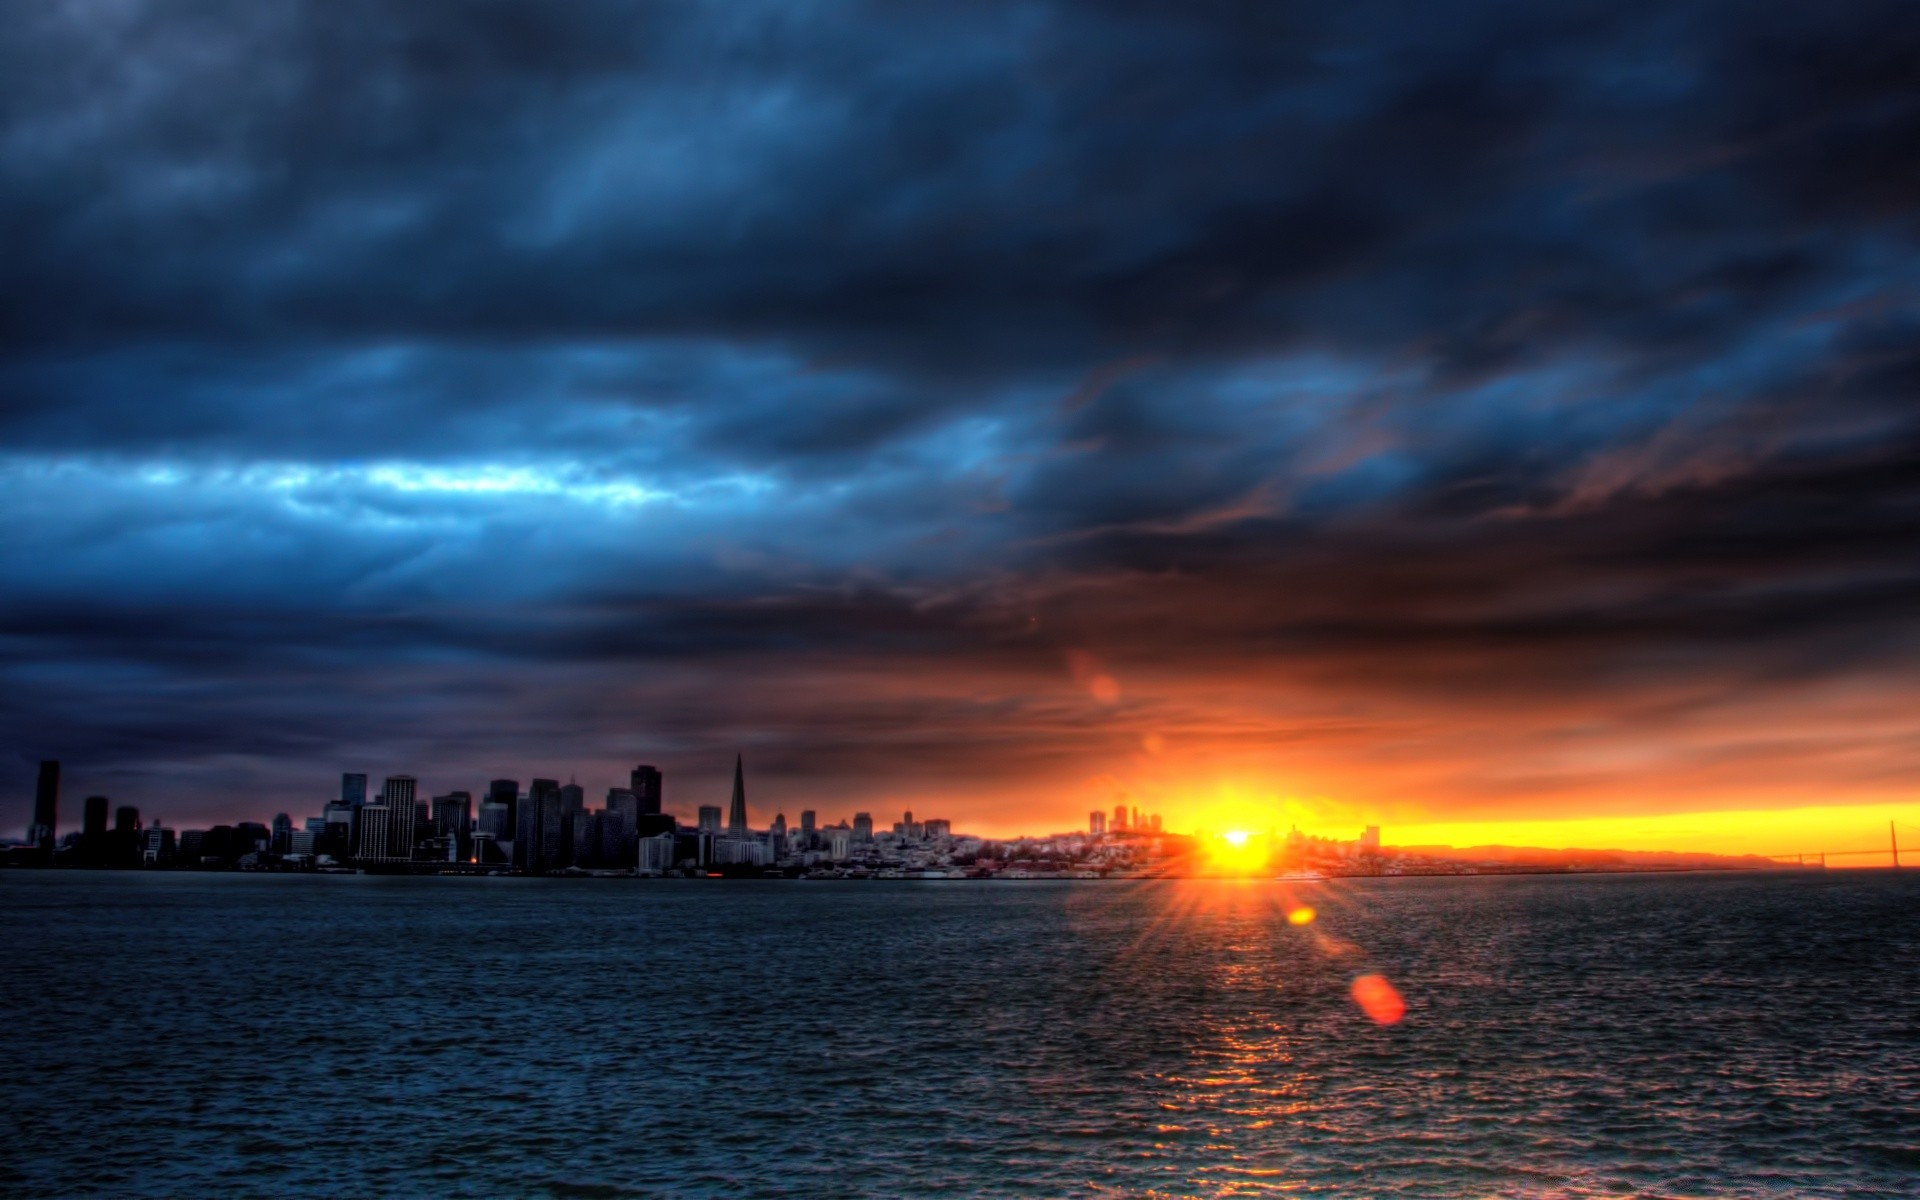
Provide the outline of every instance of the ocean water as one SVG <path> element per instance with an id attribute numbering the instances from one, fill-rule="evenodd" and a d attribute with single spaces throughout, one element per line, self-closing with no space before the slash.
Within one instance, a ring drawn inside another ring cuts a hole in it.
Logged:
<path id="1" fill-rule="evenodd" d="M 1330 883 L 757 883 L 130 874 L 0 871 L 5 1061 L 0 1073 L 0 1192 L 8 1195 L 913 1196 L 1920 1196 L 1920 872 L 1371 880 Z M 1379 1025 L 1355 1003 L 1352 982 L 1378 974 L 1405 999 L 1404 1019 Z"/>

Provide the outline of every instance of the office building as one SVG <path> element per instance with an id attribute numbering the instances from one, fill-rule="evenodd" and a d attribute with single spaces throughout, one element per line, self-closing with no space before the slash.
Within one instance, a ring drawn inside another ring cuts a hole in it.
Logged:
<path id="1" fill-rule="evenodd" d="M 1119 805 L 1114 808 L 1110 829 L 1114 832 L 1119 833 L 1127 832 L 1128 827 L 1128 810 L 1126 805 Z"/>
<path id="2" fill-rule="evenodd" d="M 472 795 L 464 790 L 433 797 L 429 823 L 436 836 L 457 838 L 463 842 L 470 837 L 472 830 Z"/>
<path id="3" fill-rule="evenodd" d="M 698 810 L 698 831 L 703 834 L 718 834 L 720 830 L 722 812 L 718 805 L 701 805 Z"/>
<path id="4" fill-rule="evenodd" d="M 1094 836 L 1103 836 L 1107 829 L 1107 818 L 1104 811 L 1096 811 L 1089 813 L 1089 833 Z"/>
<path id="5" fill-rule="evenodd" d="M 571 781 L 560 789 L 564 811 L 571 813 L 579 812 L 585 809 L 584 789 L 575 781 Z"/>
<path id="6" fill-rule="evenodd" d="M 341 782 L 340 801 L 357 809 L 366 803 L 367 793 L 367 776 L 363 773 L 342 773 Z"/>
<path id="7" fill-rule="evenodd" d="M 515 851 L 516 865 L 527 871 L 543 871 L 548 868 L 543 832 L 542 803 L 550 797 L 553 805 L 558 806 L 558 780 L 537 778 L 530 781 L 525 797 L 518 802 L 516 817 L 516 842 Z"/>
<path id="8" fill-rule="evenodd" d="M 676 836 L 672 833 L 664 833 L 657 835 L 638 839 L 636 869 L 643 874 L 660 874 L 674 868 Z"/>
<path id="9" fill-rule="evenodd" d="M 854 817 L 851 832 L 852 839 L 858 844 L 870 844 L 873 840 L 873 820 L 871 814 L 866 812 L 857 812 Z"/>
<path id="10" fill-rule="evenodd" d="M 60 780 L 60 763 L 56 760 L 44 760 L 40 762 L 36 788 L 33 821 L 28 831 L 28 842 L 39 850 L 49 853 L 54 849 L 58 816 L 58 803 Z"/>
<path id="11" fill-rule="evenodd" d="M 390 819 L 391 809 L 386 803 L 368 803 L 359 807 L 356 821 L 358 841 L 354 848 L 354 858 L 365 861 L 390 861 L 393 857 L 393 839 Z"/>
<path id="12" fill-rule="evenodd" d="M 176 852 L 176 838 L 173 830 L 162 827 L 157 818 L 141 832 L 141 861 L 144 866 L 161 866 L 171 864 Z"/>
<path id="13" fill-rule="evenodd" d="M 415 823 L 419 815 L 416 810 L 417 779 L 410 775 L 397 775 L 386 778 L 381 793 L 382 801 L 389 811 L 387 819 L 388 852 L 386 859 L 405 861 L 411 859 L 416 836 Z"/>
<path id="14" fill-rule="evenodd" d="M 83 802 L 83 816 L 82 837 L 90 841 L 97 841 L 105 836 L 107 831 L 110 802 L 108 797 L 100 795 L 93 795 L 85 798 Z"/>
<path id="15" fill-rule="evenodd" d="M 927 840 L 947 839 L 951 837 L 951 821 L 947 819 L 927 819 L 921 827 L 923 838 Z"/>
<path id="16" fill-rule="evenodd" d="M 663 773 L 654 766 L 643 764 L 634 768 L 630 776 L 630 790 L 638 797 L 639 807 L 640 815 L 657 815 L 663 812 Z"/>
<path id="17" fill-rule="evenodd" d="M 517 816 L 519 793 L 519 785 L 517 780 L 497 779 L 490 781 L 485 797 L 486 801 L 506 806 L 510 816 Z M 517 821 L 511 818 L 508 823 L 509 832 L 505 836 L 510 840 L 517 831 Z"/>
<path id="18" fill-rule="evenodd" d="M 498 841 L 510 842 L 515 834 L 511 824 L 512 806 L 490 798 L 481 802 L 477 819 L 476 831 Z"/>
<path id="19" fill-rule="evenodd" d="M 604 865 L 631 865 L 634 858 L 640 823 L 639 796 L 630 788 L 612 788 L 608 791 L 604 808 L 606 828 L 614 832 L 603 835 L 603 851 Z"/>
<path id="20" fill-rule="evenodd" d="M 736 769 L 728 814 L 727 832 L 730 837 L 741 838 L 748 835 L 748 820 L 744 788 L 743 761 L 741 755 L 736 755 Z"/>
<path id="21" fill-rule="evenodd" d="M 567 865 L 589 867 L 598 865 L 598 860 L 601 814 L 582 810 L 564 811 L 563 818 L 567 826 Z"/>
<path id="22" fill-rule="evenodd" d="M 800 830 L 802 834 L 809 838 L 816 832 L 816 814 L 815 810 L 808 809 L 801 812 L 800 819 Z"/>
<path id="23" fill-rule="evenodd" d="M 293 832 L 293 823 L 289 814 L 281 813 L 274 817 L 271 826 L 269 850 L 275 855 L 284 855 L 290 853 L 290 843 Z"/>
<path id="24" fill-rule="evenodd" d="M 138 806 L 124 805 L 117 808 L 114 815 L 114 830 L 118 833 L 136 833 L 140 830 L 139 811 Z"/>
<path id="25" fill-rule="evenodd" d="M 851 857 L 852 848 L 855 838 L 855 830 L 848 827 L 844 822 L 827 828 L 828 854 L 832 861 L 843 861 Z M 869 817 L 869 831 L 868 840 L 871 840 Z"/>
<path id="26" fill-rule="evenodd" d="M 564 851 L 565 813 L 558 780 L 537 778 L 531 781 L 521 815 L 519 836 L 527 845 L 515 848 L 523 869 L 536 874 L 559 868 Z"/>

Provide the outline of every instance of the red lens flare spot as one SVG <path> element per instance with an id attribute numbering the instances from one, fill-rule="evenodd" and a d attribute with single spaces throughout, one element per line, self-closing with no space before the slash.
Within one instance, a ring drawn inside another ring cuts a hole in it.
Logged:
<path id="1" fill-rule="evenodd" d="M 1370 1019 L 1382 1026 L 1398 1023 L 1405 1015 L 1405 1002 L 1396 989 L 1383 976 L 1371 974 L 1357 977 L 1353 982 L 1351 990 L 1354 1000 Z"/>

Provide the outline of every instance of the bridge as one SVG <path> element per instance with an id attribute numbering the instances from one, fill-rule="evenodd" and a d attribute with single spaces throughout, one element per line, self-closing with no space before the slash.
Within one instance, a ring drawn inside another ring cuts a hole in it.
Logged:
<path id="1" fill-rule="evenodd" d="M 1889 820 L 1887 843 L 1873 848 L 1858 848 L 1762 855 L 1774 861 L 1809 867 L 1826 867 L 1828 858 L 1877 858 L 1897 869 L 1902 867 L 1899 832 L 1904 829 L 1909 833 L 1909 847 L 1920 841 L 1920 827 L 1905 825 Z M 1875 866 L 1881 863 L 1866 862 L 1845 864 L 1855 866 Z M 1909 860 L 1913 859 L 1914 851 L 1908 850 Z"/>

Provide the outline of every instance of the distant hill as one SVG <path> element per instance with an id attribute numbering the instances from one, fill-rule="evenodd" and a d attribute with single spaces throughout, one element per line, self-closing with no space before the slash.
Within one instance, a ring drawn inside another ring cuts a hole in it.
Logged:
<path id="1" fill-rule="evenodd" d="M 1383 849 L 1404 856 L 1415 856 L 1445 861 L 1552 867 L 1582 866 L 1589 867 L 1620 866 L 1685 868 L 1762 869 L 1787 865 L 1758 855 L 1730 856 L 1696 852 L 1642 851 L 1573 848 L 1561 849 L 1488 845 L 1461 848 L 1447 846 L 1428 845 L 1424 846 L 1391 846 Z"/>

